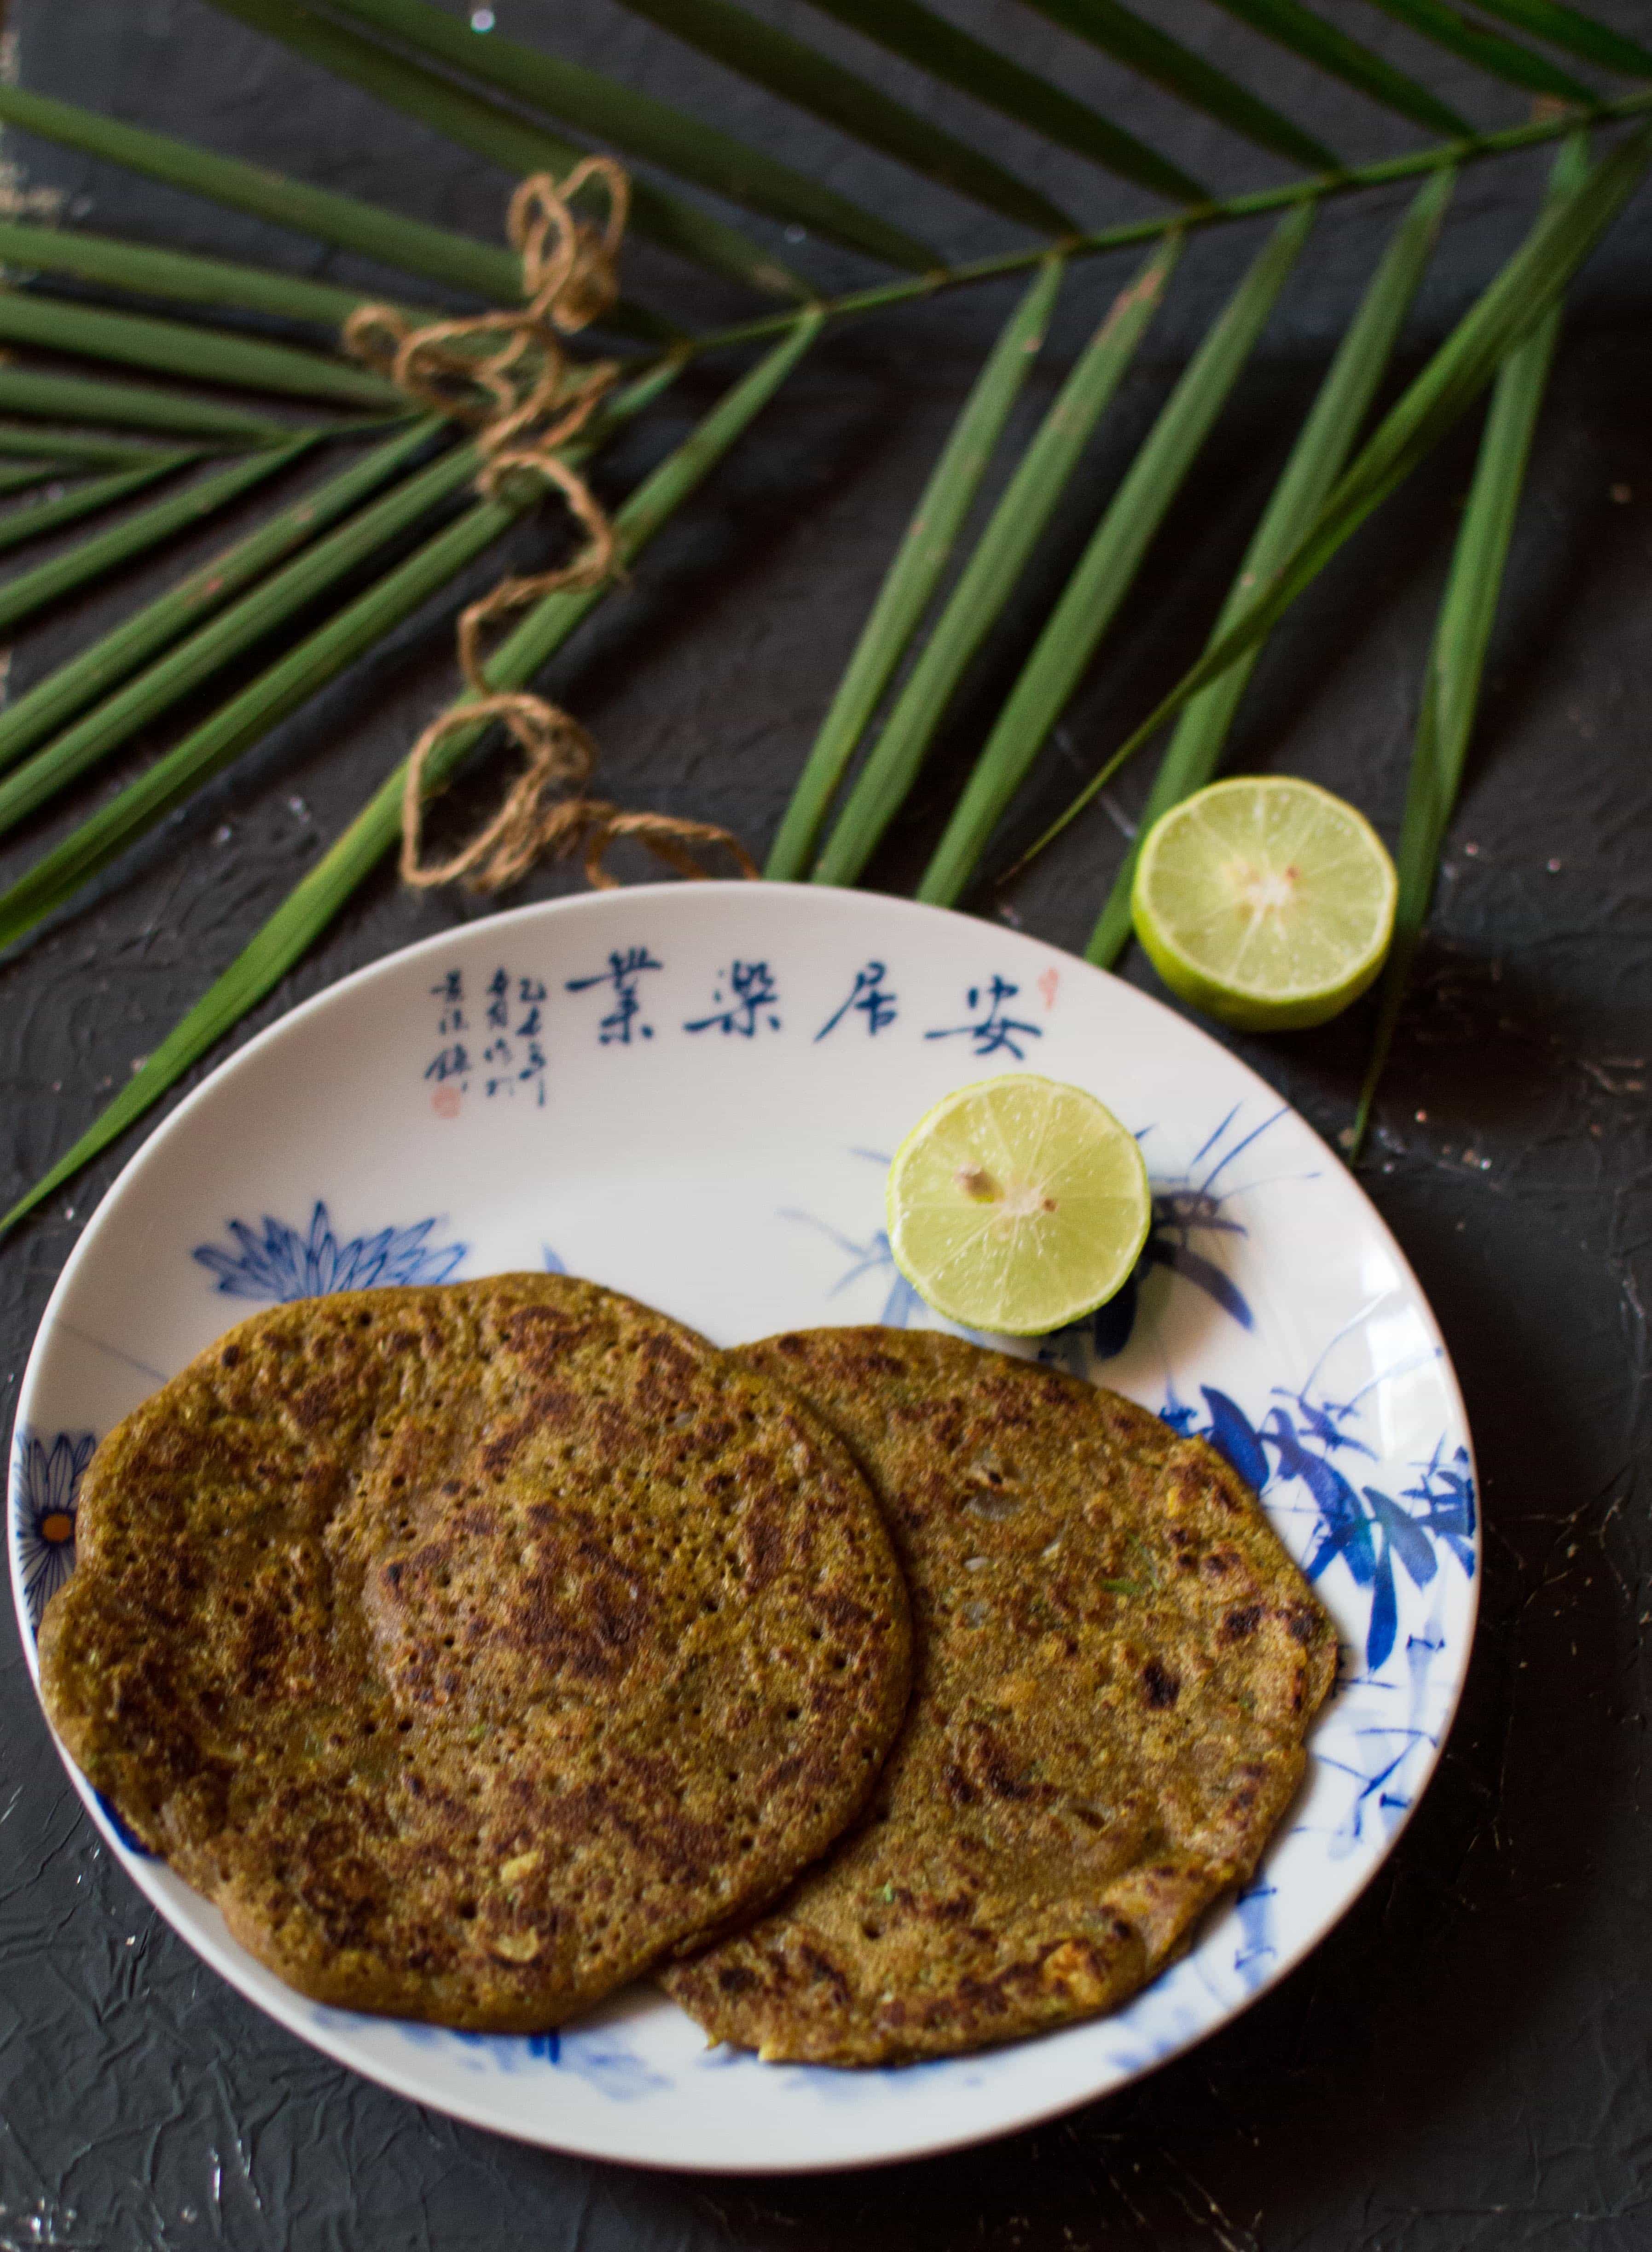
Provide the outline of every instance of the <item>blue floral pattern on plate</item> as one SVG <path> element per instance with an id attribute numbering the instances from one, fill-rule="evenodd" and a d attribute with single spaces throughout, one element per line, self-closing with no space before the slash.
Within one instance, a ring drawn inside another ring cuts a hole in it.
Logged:
<path id="1" fill-rule="evenodd" d="M 80 1482 L 95 1445 L 95 1435 L 88 1431 L 59 1431 L 49 1441 L 24 1425 L 17 1432 L 14 1446 L 11 1500 L 13 1536 L 28 1618 L 36 1632 L 46 1602 L 73 1569 L 75 1530 Z"/>
<path id="2" fill-rule="evenodd" d="M 429 1240 L 443 1222 L 437 1217 L 338 1241 L 325 1202 L 316 1199 L 307 1234 L 267 1214 L 263 1217 L 261 1236 L 249 1223 L 236 1218 L 226 1224 L 233 1249 L 206 1243 L 195 1248 L 191 1256 L 217 1277 L 216 1289 L 224 1295 L 263 1302 L 282 1303 L 350 1289 L 441 1282 L 451 1278 L 468 1254 L 465 1243 L 435 1244 Z"/>

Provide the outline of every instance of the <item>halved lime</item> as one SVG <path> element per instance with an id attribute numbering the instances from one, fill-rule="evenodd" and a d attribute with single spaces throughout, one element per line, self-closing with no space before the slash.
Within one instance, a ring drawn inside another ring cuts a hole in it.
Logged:
<path id="1" fill-rule="evenodd" d="M 1146 1167 L 1135 1139 L 1101 1102 L 1084 1089 L 1031 1074 L 1007 1074 L 955 1090 L 925 1114 L 898 1149 L 887 1178 L 886 1206 L 890 1244 L 899 1269 L 931 1307 L 963 1326 L 1009 1335 L 1041 1335 L 1078 1319 L 1117 1294 L 1134 1268 L 1148 1233 L 1152 1211 Z"/>
<path id="2" fill-rule="evenodd" d="M 1325 1022 L 1354 1000 L 1376 978 L 1392 940 L 1397 894 L 1397 872 L 1380 838 L 1358 810 L 1315 783 L 1288 776 L 1241 776 L 1209 785 L 1170 809 L 1151 828 L 1140 851 L 1131 899 L 1135 933 L 1162 977 L 1178 997 L 1238 1030 L 1300 1029 Z"/>

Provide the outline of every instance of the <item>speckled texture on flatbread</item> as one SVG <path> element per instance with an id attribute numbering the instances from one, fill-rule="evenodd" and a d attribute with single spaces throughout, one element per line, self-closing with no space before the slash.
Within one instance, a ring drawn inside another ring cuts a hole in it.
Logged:
<path id="1" fill-rule="evenodd" d="M 80 1767 L 140 1839 L 221 1907 L 233 1935 L 288 1983 L 327 2003 L 491 2031 L 552 2027 L 677 1947 L 772 1898 L 860 1809 L 903 1713 L 910 1668 L 906 1597 L 877 1506 L 847 1453 L 794 1398 L 663 1316 L 573 1278 L 524 1275 L 440 1287 L 344 1294 L 267 1310 L 224 1337 L 103 1441 L 84 1480 L 78 1570 L 47 1608 L 39 1643 L 46 1710 Z"/>
<path id="2" fill-rule="evenodd" d="M 847 1328 L 788 1334 L 745 1351 L 747 1365 L 791 1385 L 849 1443 L 882 1501 L 913 1596 L 913 1706 L 864 1818 L 772 1914 L 662 1976 L 663 1987 L 712 2034 L 772 2058 L 864 2065 L 943 2054 L 1018 2037 L 1117 2006 L 1179 1952 L 1208 1903 L 1250 1873 L 1302 1774 L 1304 1734 L 1334 1679 L 1336 1645 L 1326 1615 L 1267 1522 L 1255 1497 L 1215 1451 L 1125 1400 L 1048 1369 L 930 1332 Z"/>

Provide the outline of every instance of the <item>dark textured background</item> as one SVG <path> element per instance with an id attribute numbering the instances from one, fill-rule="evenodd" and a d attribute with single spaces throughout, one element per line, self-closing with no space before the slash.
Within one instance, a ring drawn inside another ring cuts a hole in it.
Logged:
<path id="1" fill-rule="evenodd" d="M 1483 1477 L 1488 1552 L 1479 1637 L 1463 1711 L 1421 1810 L 1364 1901 L 1303 1967 L 1224 2033 L 1122 2096 L 1008 2143 L 880 2173 L 752 2184 L 630 2172 L 522 2149 L 421 2111 L 309 2054 L 202 1969 L 101 1852 L 49 1745 L 7 1619 L 0 1671 L 0 2248 L 554 2248 L 556 2252 L 910 2246 L 917 2252 L 1436 2250 L 1538 2246 L 1618 2252 L 1652 2242 L 1652 1966 L 1645 1450 L 1652 975 L 1652 199 L 1643 193 L 1579 282 L 1538 436 L 1469 775 L 1364 1178 L 1433 1299 L 1465 1385 Z M 883 566 L 1006 299 L 987 290 L 834 334 L 555 674 L 600 740 L 614 795 L 727 821 L 764 846 Z M 321 698 L 0 970 L 5 1201 L 73 1137 L 388 769 L 450 681 L 450 602 Z M 24 82 L 495 237 L 505 181 L 188 0 L 11 0 Z M 1003 844 L 1027 835 L 1193 655 L 1395 205 L 1390 197 L 1332 209 Z M 1235 760 L 1307 772 L 1354 797 L 1393 836 L 1431 618 L 1473 455 L 1468 431 L 1370 525 L 1275 637 L 1241 716 Z M 1005 242 L 1003 231 L 774 106 L 600 0 L 496 0 L 502 27 L 607 66 L 887 205 L 962 255 Z M 1045 573 L 973 672 L 920 798 L 871 876 L 910 884 L 943 800 L 1118 470 L 1239 264 L 1238 240 L 1200 242 L 1072 493 Z M 350 261 L 8 134 L 13 191 L 60 191 L 73 219 L 359 279 Z M 1279 175 L 1033 17 L 997 0 L 956 0 L 952 12 L 1102 101 L 1228 189 Z M 1412 365 L 1525 227 L 1541 166 L 1522 160 L 1472 172 L 1413 322 Z M 1146 775 L 1133 775 L 992 911 L 1081 947 Z M 1200 0 L 1155 0 L 1154 15 L 1285 101 L 1350 156 L 1408 145 L 1408 129 L 1281 59 L 1259 80 L 1247 39 Z M 9 1410 L 46 1291 L 131 1138 L 0 1251 L 0 1404 Z M 383 873 L 248 1026 L 475 904 L 403 895 Z M 1329 1135 L 1347 1123 L 1370 1023 L 1362 1011 L 1320 1033 L 1239 1045 Z M 1130 196 L 947 96 L 934 110 L 995 146 L 1099 223 L 1135 208 Z M 1517 118 L 1520 103 L 1444 63 L 1356 0 L 1331 10 L 1489 124 Z M 52 617 L 16 651 L 15 689 L 130 605 L 130 585 Z M 1123 268 L 1074 275 L 1057 365 Z M 0 855 L 4 878 L 114 785 L 97 784 Z M 909 95 L 912 75 L 810 17 L 809 35 Z M 716 299 L 639 254 L 632 280 L 710 316 Z M 702 392 L 694 385 L 630 455 L 657 452 Z M 1595 10 L 1652 36 L 1647 0 Z"/>

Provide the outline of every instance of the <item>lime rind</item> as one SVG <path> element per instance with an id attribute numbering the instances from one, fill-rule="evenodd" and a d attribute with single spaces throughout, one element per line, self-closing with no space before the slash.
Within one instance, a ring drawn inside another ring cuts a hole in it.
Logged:
<path id="1" fill-rule="evenodd" d="M 1135 1267 L 1151 1225 L 1151 1199 L 1144 1161 L 1135 1140 L 1104 1105 L 1086 1090 L 1030 1074 L 1007 1074 L 955 1090 L 931 1109 L 903 1140 L 891 1164 L 886 1197 L 890 1247 L 899 1270 L 932 1309 L 968 1329 L 1014 1336 L 1041 1336 L 1081 1318 L 1116 1295 Z M 960 1184 L 976 1176 L 983 1186 L 973 1192 Z"/>
<path id="2" fill-rule="evenodd" d="M 1284 1030 L 1323 1024 L 1364 992 L 1378 973 L 1391 944 L 1398 886 L 1393 864 L 1377 833 L 1357 810 L 1316 785 L 1295 777 L 1242 775 L 1211 785 L 1169 810 L 1151 829 L 1138 858 L 1131 900 L 1136 935 L 1163 981 L 1179 997 L 1239 1030 Z"/>

